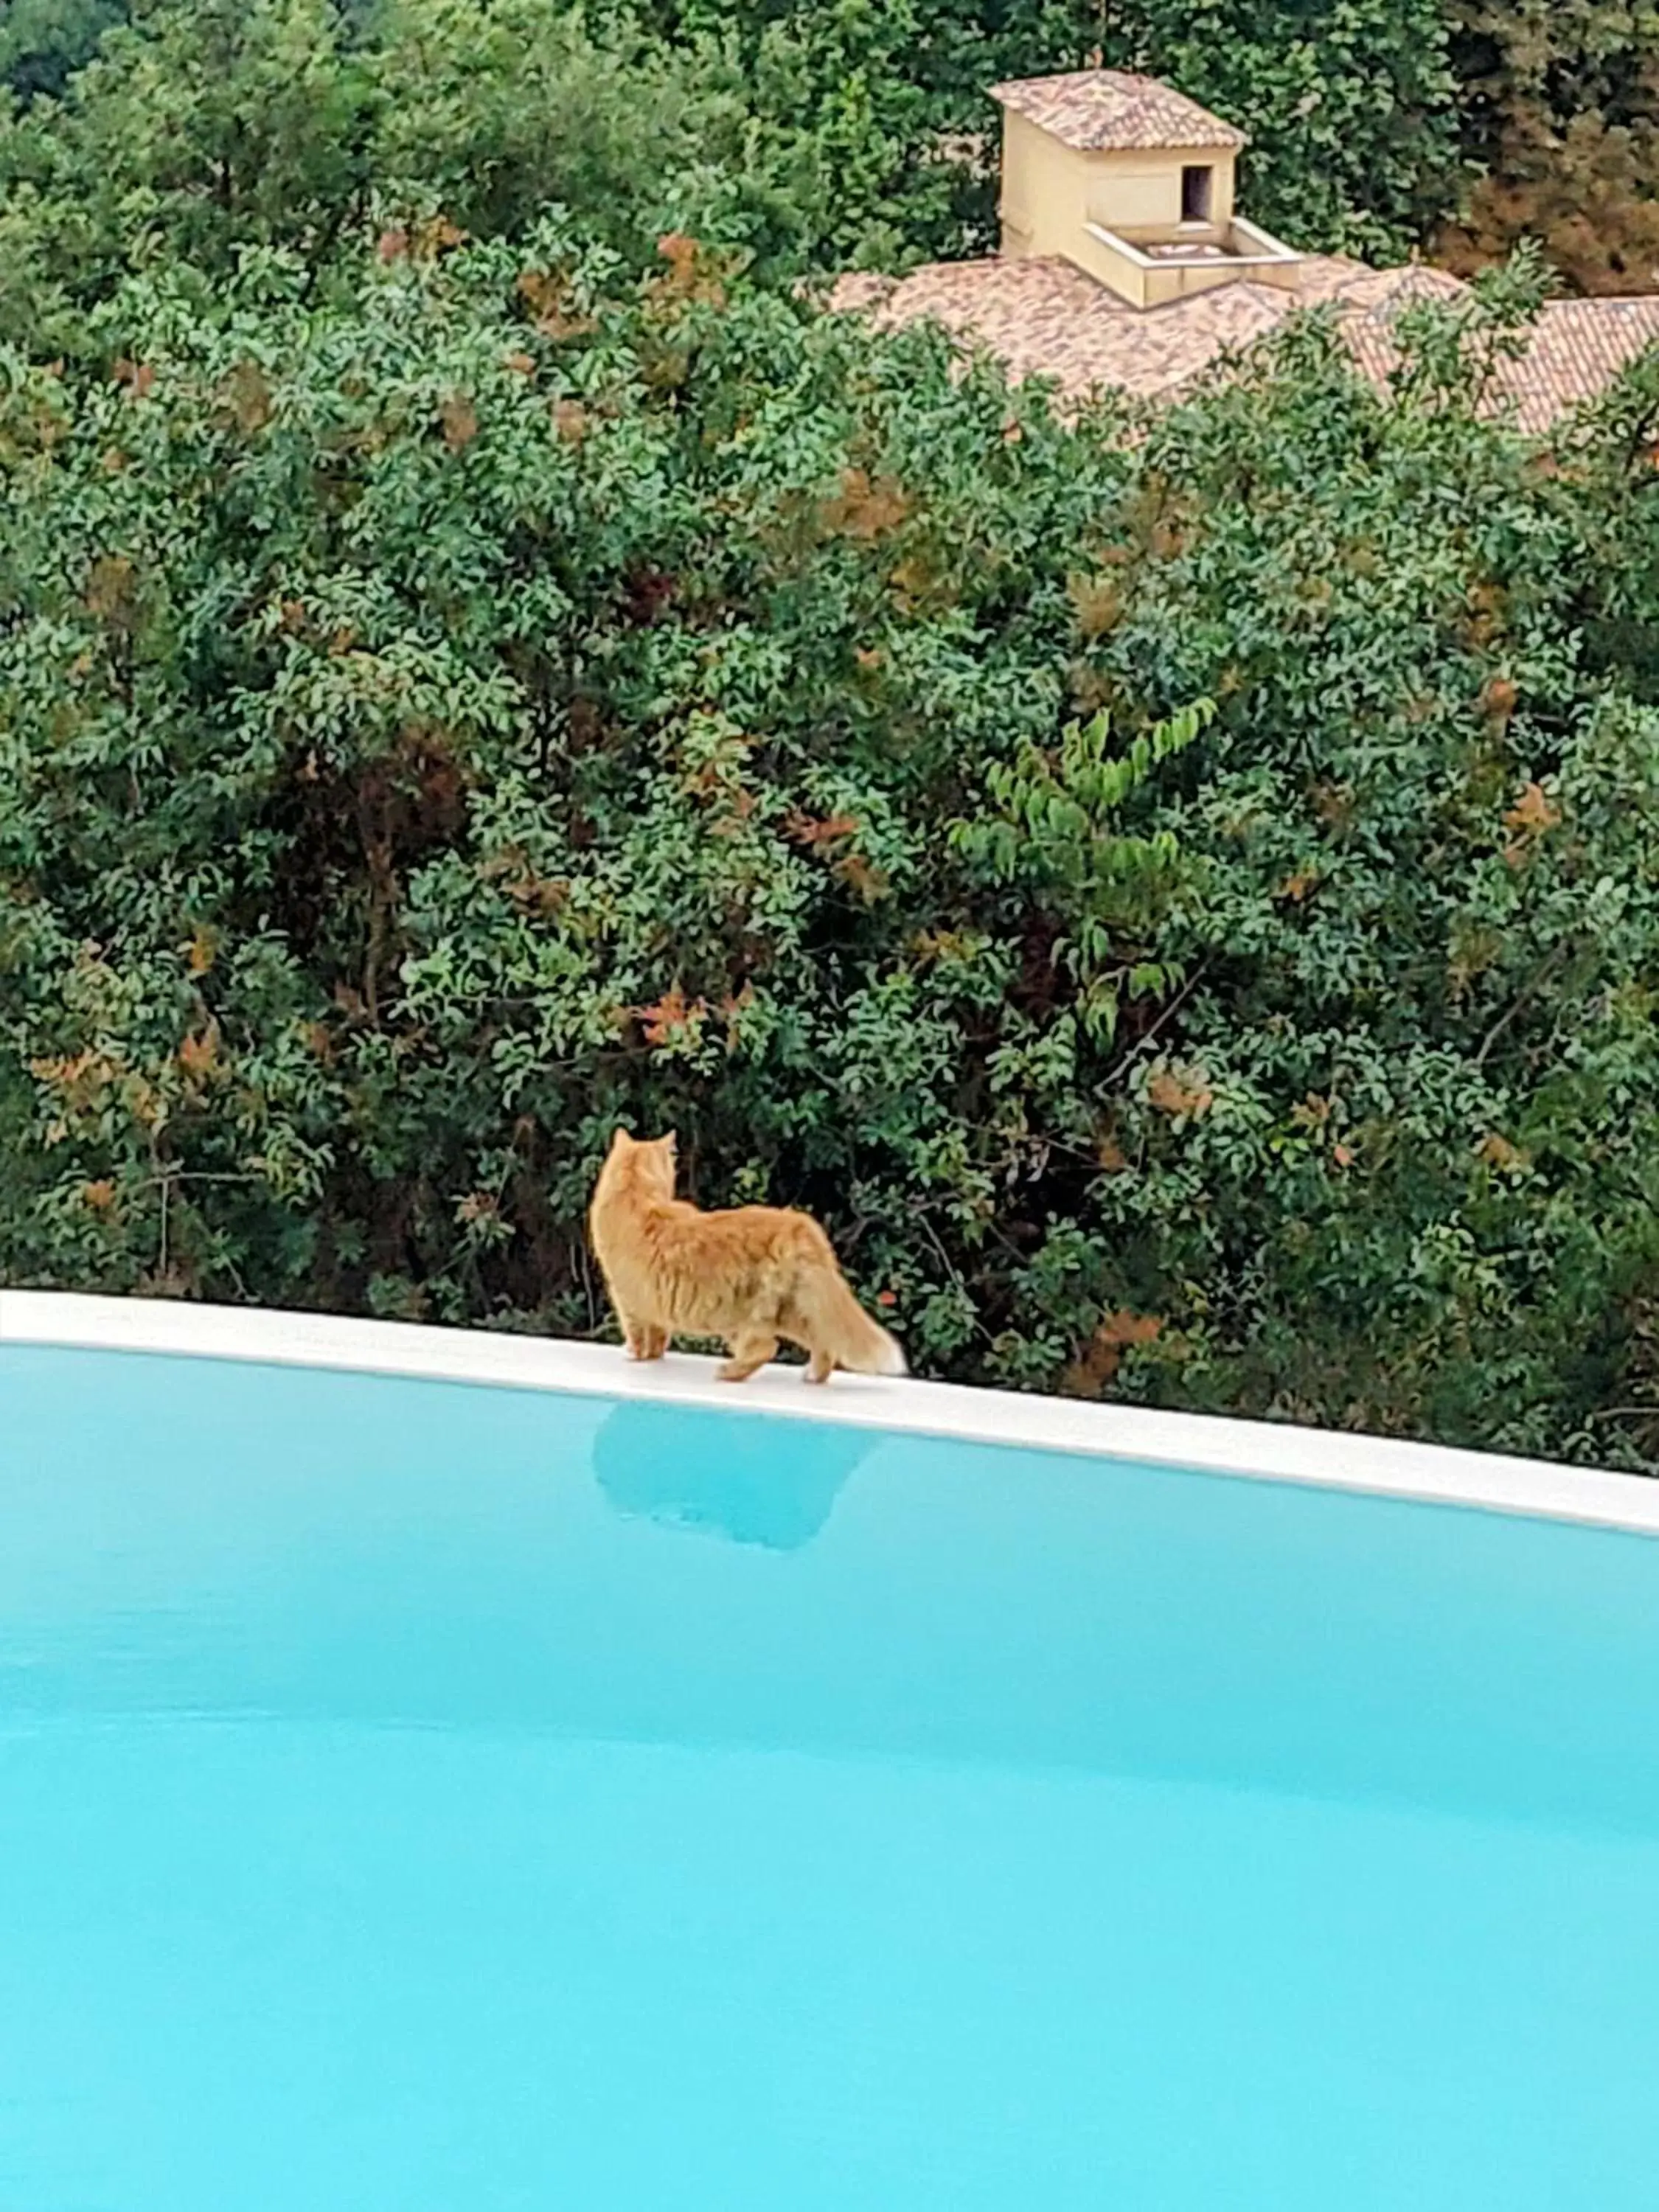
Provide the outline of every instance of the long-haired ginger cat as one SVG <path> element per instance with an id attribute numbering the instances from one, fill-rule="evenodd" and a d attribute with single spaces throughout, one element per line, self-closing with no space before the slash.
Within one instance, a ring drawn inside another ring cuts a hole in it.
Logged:
<path id="1" fill-rule="evenodd" d="M 660 1358 L 674 1334 L 724 1339 L 731 1356 L 718 1371 L 720 1380 L 740 1382 L 774 1358 L 781 1340 L 808 1352 L 807 1381 L 824 1383 L 836 1366 L 854 1372 L 901 1376 L 906 1370 L 899 1345 L 860 1310 L 840 1269 L 828 1237 L 814 1219 L 798 1211 L 755 1206 L 706 1212 L 675 1197 L 676 1139 L 672 1133 L 653 1141 L 639 1141 L 618 1129 L 598 1181 L 589 1214 L 590 1236 L 631 1358 Z"/>

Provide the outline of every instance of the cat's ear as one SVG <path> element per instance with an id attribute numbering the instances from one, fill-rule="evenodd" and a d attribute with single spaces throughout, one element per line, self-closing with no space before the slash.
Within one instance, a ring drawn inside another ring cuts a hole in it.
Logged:
<path id="1" fill-rule="evenodd" d="M 614 1131 L 610 1151 L 612 1155 L 619 1155 L 634 1148 L 634 1140 L 626 1130 L 619 1127 Z"/>
<path id="2" fill-rule="evenodd" d="M 662 1148 L 671 1160 L 676 1159 L 678 1152 L 678 1135 L 676 1131 L 671 1129 L 665 1133 L 659 1141 Z"/>

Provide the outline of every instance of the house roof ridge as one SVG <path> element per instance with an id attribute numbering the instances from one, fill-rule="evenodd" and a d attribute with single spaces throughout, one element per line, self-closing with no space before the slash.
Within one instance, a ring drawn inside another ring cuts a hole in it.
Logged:
<path id="1" fill-rule="evenodd" d="M 991 97 L 1077 150 L 1095 151 L 1135 149 L 1243 148 L 1249 135 L 1159 80 L 1133 73 L 1102 68 L 1005 82 L 991 88 Z"/>

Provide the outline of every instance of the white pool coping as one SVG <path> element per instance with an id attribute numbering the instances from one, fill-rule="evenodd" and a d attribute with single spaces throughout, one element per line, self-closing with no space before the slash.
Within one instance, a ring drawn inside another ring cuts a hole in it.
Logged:
<path id="1" fill-rule="evenodd" d="M 701 1407 L 1179 1468 L 1182 1470 L 1344 1490 L 1659 1534 L 1659 1482 L 1636 1476 L 1354 1434 L 930 1382 L 836 1376 L 826 1388 L 806 1387 L 799 1368 L 770 1368 L 740 1387 L 718 1383 L 713 1360 L 678 1354 L 646 1366 L 628 1361 L 617 1348 L 592 1343 L 274 1310 L 0 1289 L 0 1343 L 208 1358 Z M 0 1466 L 4 1462 L 4 1420 L 0 1407 Z"/>

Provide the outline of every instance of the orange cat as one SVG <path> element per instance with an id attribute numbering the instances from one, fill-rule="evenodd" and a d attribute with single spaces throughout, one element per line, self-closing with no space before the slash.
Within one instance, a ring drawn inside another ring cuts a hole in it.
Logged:
<path id="1" fill-rule="evenodd" d="M 744 1381 L 774 1357 L 782 1339 L 808 1352 L 807 1381 L 823 1383 L 836 1366 L 855 1372 L 902 1376 L 906 1369 L 899 1345 L 858 1307 L 822 1227 L 803 1212 L 755 1206 L 708 1212 L 675 1198 L 676 1139 L 673 1134 L 643 1143 L 618 1129 L 598 1181 L 588 1218 L 592 1241 L 632 1358 L 660 1358 L 675 1334 L 725 1339 L 731 1356 L 719 1371 L 720 1380 Z"/>

